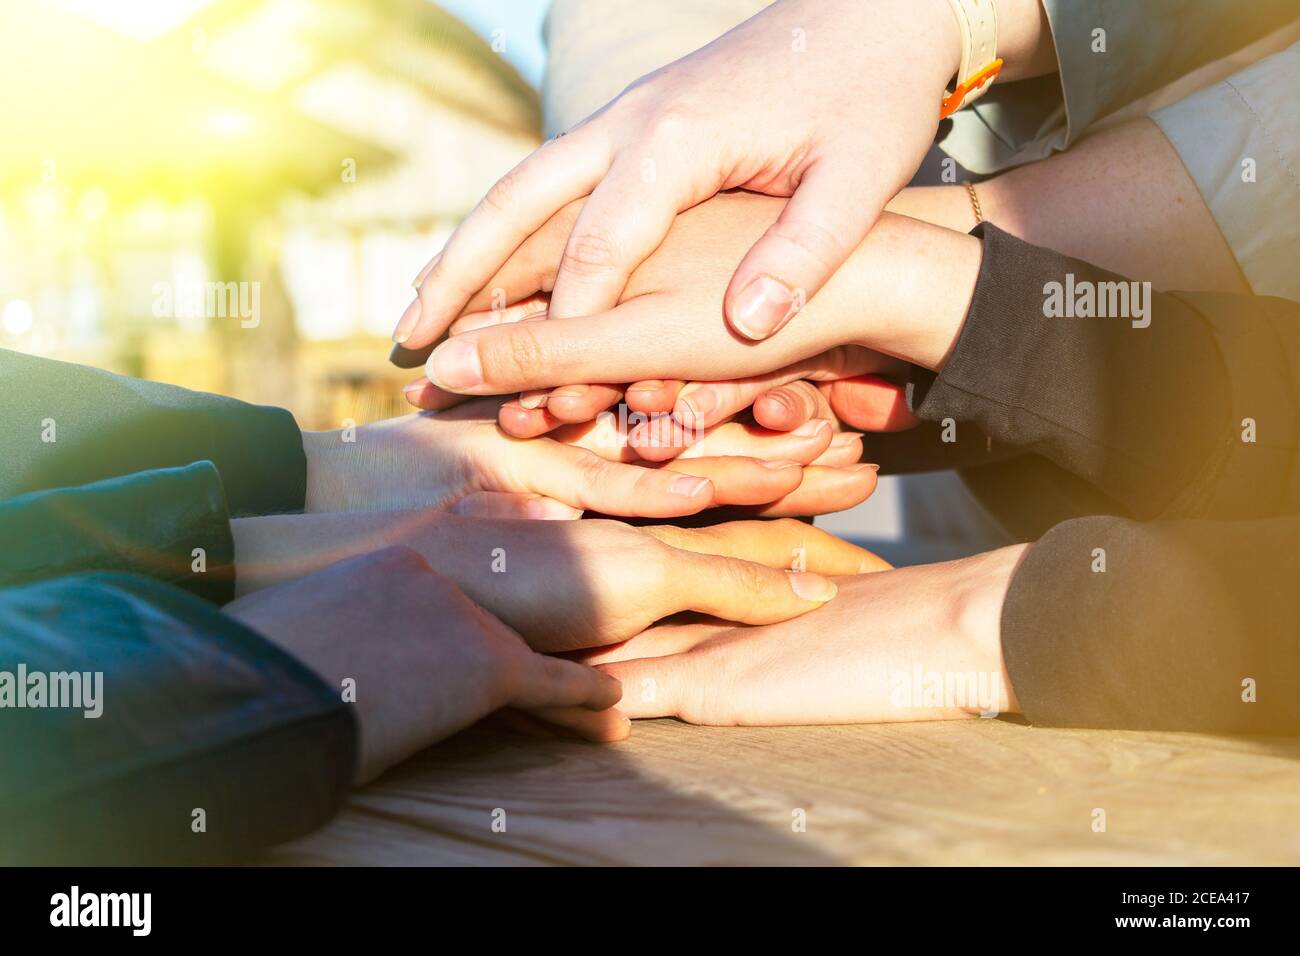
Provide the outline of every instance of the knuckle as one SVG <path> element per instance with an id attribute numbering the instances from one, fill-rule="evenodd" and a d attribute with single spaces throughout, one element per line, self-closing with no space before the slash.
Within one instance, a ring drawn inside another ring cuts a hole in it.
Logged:
<path id="1" fill-rule="evenodd" d="M 814 384 L 807 381 L 799 381 L 788 386 L 795 399 L 806 408 L 810 410 L 816 410 L 818 393 Z"/>
<path id="2" fill-rule="evenodd" d="M 508 212 L 513 206 L 517 192 L 517 185 L 518 177 L 516 172 L 512 171 L 499 178 L 484 196 L 482 201 L 485 208 L 500 213 Z"/>
<path id="3" fill-rule="evenodd" d="M 577 480 L 584 487 L 599 487 L 609 479 L 615 477 L 612 473 L 612 464 L 593 454 L 585 454 L 576 459 Z M 613 525 L 617 522 L 599 522 L 603 525 Z"/>
<path id="4" fill-rule="evenodd" d="M 827 273 L 834 271 L 846 256 L 848 251 L 844 242 L 832 232 L 819 224 L 808 220 L 775 222 L 768 231 L 768 236 L 789 247 Z"/>
<path id="5" fill-rule="evenodd" d="M 544 349 L 528 323 L 516 323 L 502 327 L 499 335 L 487 336 L 480 341 L 480 357 L 485 381 L 494 383 L 528 381 L 544 367 Z"/>
<path id="6" fill-rule="evenodd" d="M 656 543 L 667 549 L 679 548 L 688 550 L 684 546 L 701 537 L 700 529 L 685 528 L 673 525 L 657 525 L 642 529 L 653 535 Z"/>
<path id="7" fill-rule="evenodd" d="M 757 595 L 764 590 L 765 579 L 764 570 L 757 565 L 746 561 L 735 559 L 727 559 L 725 563 L 725 573 L 730 584 L 738 594 Z"/>
<path id="8" fill-rule="evenodd" d="M 581 276 L 606 274 L 616 268 L 619 262 L 615 246 L 607 231 L 603 227 L 591 225 L 571 235 L 565 247 L 560 271 Z"/>
<path id="9" fill-rule="evenodd" d="M 639 565 L 638 576 L 641 580 L 644 594 L 653 596 L 651 604 L 658 607 L 661 614 L 675 613 L 683 607 L 680 597 L 681 565 L 673 560 L 673 551 L 665 545 L 638 552 L 637 560 Z"/>
<path id="10" fill-rule="evenodd" d="M 825 353 L 825 369 L 833 380 L 846 377 L 854 368 L 859 357 L 859 350 L 852 346 L 838 346 Z"/>
<path id="11" fill-rule="evenodd" d="M 696 113 L 691 107 L 676 102 L 667 104 L 655 110 L 646 124 L 646 134 L 651 141 L 662 142 L 683 142 L 691 136 L 696 125 Z"/>

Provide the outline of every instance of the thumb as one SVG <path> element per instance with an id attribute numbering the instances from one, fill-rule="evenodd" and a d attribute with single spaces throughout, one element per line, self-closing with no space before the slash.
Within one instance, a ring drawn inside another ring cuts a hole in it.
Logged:
<path id="1" fill-rule="evenodd" d="M 908 405 L 905 388 L 873 375 L 864 375 L 831 382 L 827 393 L 832 409 L 841 422 L 853 428 L 871 432 L 894 432 L 912 428 L 920 422 Z"/>
<path id="2" fill-rule="evenodd" d="M 834 171 L 830 166 L 816 165 L 809 170 L 781 214 L 744 257 L 730 283 L 724 301 L 727 320 L 732 329 L 749 340 L 760 341 L 778 332 L 835 273 L 870 229 L 883 208 L 883 197 L 879 202 L 863 201 L 869 192 L 860 185 L 861 171 L 856 169 Z"/>

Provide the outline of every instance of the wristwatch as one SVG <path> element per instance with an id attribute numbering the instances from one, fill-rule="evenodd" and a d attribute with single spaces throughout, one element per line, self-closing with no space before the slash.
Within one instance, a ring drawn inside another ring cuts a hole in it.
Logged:
<path id="1" fill-rule="evenodd" d="M 995 0 L 948 0 L 958 23 L 961 36 L 962 50 L 955 88 L 945 93 L 941 104 L 940 119 L 945 118 L 963 106 L 973 102 L 986 92 L 1001 69 L 1003 61 L 997 57 L 997 24 Z"/>

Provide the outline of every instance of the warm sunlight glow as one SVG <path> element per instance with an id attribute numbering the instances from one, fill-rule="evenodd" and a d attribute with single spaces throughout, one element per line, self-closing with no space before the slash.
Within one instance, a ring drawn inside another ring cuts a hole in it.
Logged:
<path id="1" fill-rule="evenodd" d="M 214 0 L 107 0 L 44 0 L 49 3 L 94 21 L 108 28 L 137 40 L 146 41 L 154 39 L 177 27 L 203 8 L 211 4 Z"/>
<path id="2" fill-rule="evenodd" d="M 32 307 L 26 302 L 22 300 L 13 300 L 8 303 L 0 314 L 0 324 L 8 334 L 15 337 L 24 335 L 32 329 L 34 322 L 34 315 Z"/>
<path id="3" fill-rule="evenodd" d="M 236 137 L 248 134 L 254 125 L 252 117 L 245 113 L 237 111 L 218 111 L 209 114 L 203 118 L 203 129 L 212 135 L 224 137 Z"/>

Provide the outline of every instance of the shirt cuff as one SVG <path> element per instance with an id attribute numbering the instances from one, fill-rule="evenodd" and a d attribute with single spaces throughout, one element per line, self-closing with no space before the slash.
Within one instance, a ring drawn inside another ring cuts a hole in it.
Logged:
<path id="1" fill-rule="evenodd" d="M 1012 580 L 1001 614 L 1001 640 L 1006 670 L 1024 716 L 1033 723 L 1058 726 L 1242 733 L 1295 733 L 1300 726 L 1300 676 L 1288 630 L 1297 615 L 1294 582 L 1296 518 L 1249 522 L 1180 521 L 1143 523 L 1096 515 L 1059 523 L 1028 550 Z M 1269 693 L 1244 694 L 1256 682 Z"/>
<path id="2" fill-rule="evenodd" d="M 1294 107 L 1295 87 L 1300 79 L 1300 43 L 1255 64 L 1225 80 L 1150 114 L 1173 146 L 1201 194 L 1255 294 L 1300 299 L 1300 269 L 1296 269 L 1296 250 L 1300 248 L 1300 112 Z"/>

